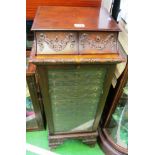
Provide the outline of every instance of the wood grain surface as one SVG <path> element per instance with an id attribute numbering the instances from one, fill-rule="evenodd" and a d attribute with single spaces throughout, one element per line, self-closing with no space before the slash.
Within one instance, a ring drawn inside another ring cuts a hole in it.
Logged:
<path id="1" fill-rule="evenodd" d="M 33 20 L 37 9 L 39 5 L 40 6 L 81 6 L 79 7 L 83 6 L 100 7 L 101 5 L 101 0 L 26 0 L 26 19 L 29 20 Z"/>
<path id="2" fill-rule="evenodd" d="M 91 7 L 72 7 L 54 6 L 40 6 L 42 7 L 38 7 L 34 21 L 32 26 L 32 30 L 40 31 L 41 30 L 53 30 L 58 31 L 63 30 L 74 31 L 72 30 L 81 31 L 120 31 L 120 30 L 117 24 L 105 8 Z M 76 27 L 76 24 L 83 24 L 81 25 L 77 25 Z"/>

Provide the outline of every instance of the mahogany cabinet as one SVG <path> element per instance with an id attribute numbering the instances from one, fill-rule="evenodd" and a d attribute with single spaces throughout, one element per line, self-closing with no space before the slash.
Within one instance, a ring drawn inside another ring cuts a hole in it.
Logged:
<path id="1" fill-rule="evenodd" d="M 127 64 L 123 73 L 118 80 L 116 87 L 117 88 L 112 88 L 111 86 L 110 92 L 108 96 L 101 120 L 101 128 L 99 131 L 99 142 L 104 151 L 107 155 L 127 155 L 128 153 L 128 64 Z"/>
<path id="2" fill-rule="evenodd" d="M 29 61 L 29 57 L 30 51 L 27 51 L 27 57 L 26 61 L 27 63 L 26 68 L 27 66 L 26 73 L 26 130 L 28 131 L 41 130 L 45 129 L 45 119 L 43 107 L 40 91 L 38 84 L 37 79 L 35 72 L 36 72 L 36 68 L 34 64 L 27 62 Z"/>
<path id="3" fill-rule="evenodd" d="M 96 142 L 96 137 L 99 135 L 97 130 L 100 119 L 113 76 L 115 70 L 116 64 L 124 61 L 124 57 L 120 53 L 117 47 L 118 45 L 118 34 L 120 30 L 115 22 L 104 8 L 92 7 L 60 7 L 53 6 L 49 7 L 39 7 L 34 20 L 32 28 L 35 38 L 34 49 L 31 53 L 30 62 L 36 65 L 37 72 L 42 95 L 43 101 L 49 132 L 49 147 L 55 147 L 60 144 L 62 144 L 64 140 L 72 138 L 82 140 L 82 142 L 93 146 Z"/>

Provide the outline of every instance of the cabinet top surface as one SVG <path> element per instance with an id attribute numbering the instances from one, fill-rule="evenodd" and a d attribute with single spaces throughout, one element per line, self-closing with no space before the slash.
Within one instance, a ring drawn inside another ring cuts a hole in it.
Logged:
<path id="1" fill-rule="evenodd" d="M 120 31 L 120 30 L 117 24 L 114 20 L 109 14 L 107 10 L 105 8 L 91 7 L 74 7 L 54 6 L 42 6 L 38 8 L 32 27 L 32 30 L 36 31 L 45 30 L 49 31 L 50 30 L 57 31 L 62 30 L 66 31 L 64 30 L 70 31 L 68 30 L 77 31 Z"/>

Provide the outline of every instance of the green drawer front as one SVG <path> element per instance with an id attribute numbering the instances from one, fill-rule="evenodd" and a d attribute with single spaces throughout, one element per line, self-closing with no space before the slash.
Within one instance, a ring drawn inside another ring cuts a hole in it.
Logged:
<path id="1" fill-rule="evenodd" d="M 87 131 L 91 131 L 95 117 L 97 108 L 99 101 L 103 88 L 103 84 L 105 77 L 107 69 L 103 66 L 93 65 L 87 66 L 83 65 L 75 67 L 71 66 L 70 66 L 63 68 L 53 68 L 48 70 L 49 93 L 52 106 L 52 108 L 54 128 L 55 133 L 62 132 L 72 132 Z"/>

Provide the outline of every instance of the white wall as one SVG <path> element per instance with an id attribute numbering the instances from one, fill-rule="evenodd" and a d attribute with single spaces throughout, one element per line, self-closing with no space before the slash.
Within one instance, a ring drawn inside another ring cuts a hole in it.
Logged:
<path id="1" fill-rule="evenodd" d="M 103 6 L 110 12 L 111 5 L 113 0 L 102 0 L 102 2 L 101 6 Z"/>

